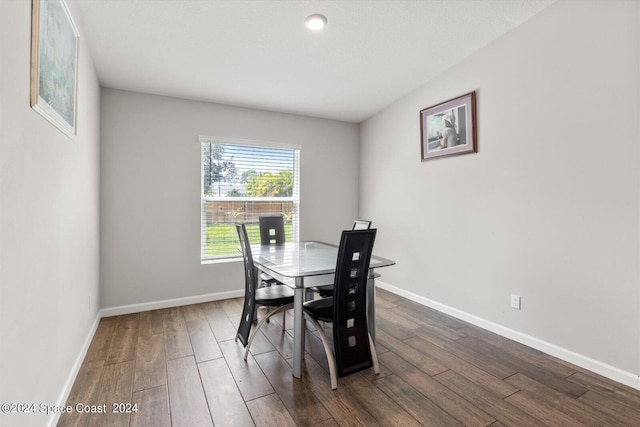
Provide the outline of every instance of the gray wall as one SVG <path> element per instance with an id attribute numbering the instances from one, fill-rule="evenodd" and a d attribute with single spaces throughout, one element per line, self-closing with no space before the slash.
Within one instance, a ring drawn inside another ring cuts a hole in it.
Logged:
<path id="1" fill-rule="evenodd" d="M 200 265 L 200 146 L 197 135 L 204 135 L 295 144 L 301 145 L 301 239 L 331 239 L 338 243 L 340 231 L 350 226 L 358 211 L 358 147 L 359 127 L 355 124 L 206 103 L 107 89 L 102 90 L 101 171 L 101 289 L 103 307 L 108 308 L 216 294 L 242 290 L 244 280 L 240 261 Z"/>
<path id="2" fill-rule="evenodd" d="M 640 193 L 639 165 L 639 22 L 639 2 L 561 1 L 374 116 L 361 125 L 361 164 L 373 167 L 361 167 L 360 216 L 372 219 L 382 231 L 375 245 L 381 255 L 394 258 L 398 265 L 383 272 L 383 281 L 407 293 L 510 331 L 566 353 L 576 352 L 582 362 L 592 359 L 610 373 L 618 369 L 627 381 L 640 389 L 639 197 Z M 479 153 L 420 162 L 419 110 L 474 90 L 477 94 Z M 522 311 L 510 309 L 510 294 L 522 295 Z"/>
<path id="3" fill-rule="evenodd" d="M 81 35 L 80 48 L 78 102 L 78 136 L 71 140 L 30 107 L 30 77 L 31 1 L 0 1 L 0 402 L 34 402 L 55 405 L 60 397 L 79 357 L 85 341 L 95 323 L 100 305 L 98 277 L 99 252 L 99 187 L 98 183 L 99 153 L 99 86 L 88 49 L 82 38 L 82 25 L 71 4 L 70 8 Z M 8 415 L 0 414 L 0 425 L 44 425 L 46 421 L 44 414 Z"/>
<path id="4" fill-rule="evenodd" d="M 640 87 L 639 83 L 640 9 L 637 2 L 560 2 L 361 125 L 359 150 L 358 125 L 104 89 L 101 94 L 87 45 L 80 41 L 78 137 L 70 140 L 29 107 L 30 1 L 0 1 L 0 346 L 0 402 L 36 401 L 55 405 L 66 388 L 100 308 L 235 291 L 241 288 L 241 266 L 237 263 L 199 265 L 199 134 L 302 144 L 302 239 L 326 239 L 348 226 L 355 216 L 370 218 L 380 230 L 375 251 L 399 262 L 382 272 L 384 281 L 403 292 L 562 348 L 636 376 L 640 373 L 640 176 Z M 418 110 L 472 90 L 477 90 L 480 153 L 420 163 Z M 0 415 L 0 425 L 44 425 L 45 417 Z M 509 309 L 510 293 L 523 295 L 522 311 Z M 72 2 L 70 8 L 82 35 L 82 24 Z M 325 207 L 337 203 L 345 207 L 336 212 Z"/>

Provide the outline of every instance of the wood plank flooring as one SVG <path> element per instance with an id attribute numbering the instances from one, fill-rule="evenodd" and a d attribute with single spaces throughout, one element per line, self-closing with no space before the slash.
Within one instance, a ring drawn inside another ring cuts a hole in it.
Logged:
<path id="1" fill-rule="evenodd" d="M 61 416 L 58 426 L 359 426 L 605 426 L 640 426 L 640 392 L 545 354 L 380 289 L 377 300 L 377 346 L 382 373 L 376 377 L 370 369 L 339 380 L 337 391 L 330 390 L 326 359 L 317 332 L 308 332 L 303 377 L 295 380 L 291 374 L 292 338 L 290 329 L 282 333 L 280 315 L 273 319 L 255 339 L 248 362 L 243 361 L 243 347 L 234 341 L 235 329 L 241 315 L 242 299 L 233 299 L 139 313 L 102 319 L 66 404 L 105 405 L 107 413 L 68 413 Z M 119 404 L 124 413 L 112 413 L 113 404 Z M 287 329 L 293 327 L 293 319 L 288 312 Z"/>

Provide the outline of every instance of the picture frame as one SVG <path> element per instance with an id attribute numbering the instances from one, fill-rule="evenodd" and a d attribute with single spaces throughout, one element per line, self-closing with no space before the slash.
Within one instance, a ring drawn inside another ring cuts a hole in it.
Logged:
<path id="1" fill-rule="evenodd" d="M 32 27 L 31 54 L 30 103 L 31 107 L 68 136 L 72 138 L 77 134 L 77 93 L 79 42 L 79 34 L 67 5 L 64 0 L 32 0 Z"/>
<path id="2" fill-rule="evenodd" d="M 421 161 L 462 154 L 477 152 L 476 124 L 476 95 L 474 91 L 430 107 L 420 110 L 421 156 Z"/>

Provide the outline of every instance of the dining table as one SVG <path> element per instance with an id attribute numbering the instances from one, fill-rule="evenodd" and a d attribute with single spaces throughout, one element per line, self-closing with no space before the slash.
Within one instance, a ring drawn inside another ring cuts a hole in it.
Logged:
<path id="1" fill-rule="evenodd" d="M 293 365 L 293 376 L 300 379 L 302 375 L 302 361 L 304 357 L 306 323 L 303 314 L 303 305 L 308 295 L 314 294 L 309 288 L 333 284 L 338 254 L 338 246 L 328 243 L 313 241 L 304 241 L 300 242 L 289 242 L 279 245 L 252 245 L 251 249 L 255 268 L 268 274 L 294 290 Z M 367 286 L 367 319 L 370 334 L 375 343 L 375 278 L 379 276 L 375 269 L 395 265 L 394 261 L 372 254 L 369 268 Z"/>

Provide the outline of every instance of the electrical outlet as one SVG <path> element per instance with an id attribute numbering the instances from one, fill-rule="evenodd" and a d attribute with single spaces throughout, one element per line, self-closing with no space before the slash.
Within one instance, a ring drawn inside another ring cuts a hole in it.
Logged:
<path id="1" fill-rule="evenodd" d="M 521 297 L 518 295 L 512 294 L 511 297 L 511 307 L 515 309 L 520 310 L 521 308 Z"/>

